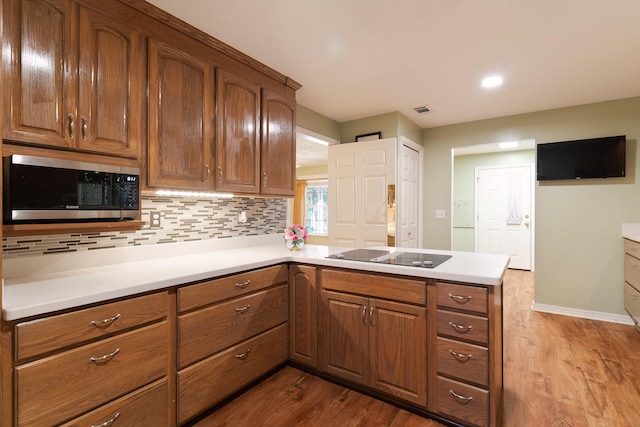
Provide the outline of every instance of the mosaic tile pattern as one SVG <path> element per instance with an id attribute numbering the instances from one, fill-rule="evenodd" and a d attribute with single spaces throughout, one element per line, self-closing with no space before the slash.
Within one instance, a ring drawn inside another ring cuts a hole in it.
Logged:
<path id="1" fill-rule="evenodd" d="M 40 236 L 7 237 L 2 239 L 3 258 L 27 256 L 40 256 L 53 253 L 83 251 L 136 245 L 148 245 L 177 242 L 279 233 L 286 227 L 287 199 L 244 198 L 236 197 L 229 199 L 203 199 L 166 197 L 143 195 L 141 214 L 145 223 L 142 229 L 133 231 L 111 232 L 100 233 L 96 232 L 63 234 Z M 150 227 L 150 216 L 152 211 L 160 214 L 160 227 Z M 242 211 L 246 212 L 248 222 L 238 223 L 238 216 Z"/>

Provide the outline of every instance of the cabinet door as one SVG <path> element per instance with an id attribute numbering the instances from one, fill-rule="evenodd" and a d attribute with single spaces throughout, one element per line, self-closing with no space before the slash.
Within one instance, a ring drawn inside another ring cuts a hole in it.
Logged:
<path id="1" fill-rule="evenodd" d="M 321 320 L 322 328 L 322 370 L 338 377 L 357 383 L 366 384 L 369 376 L 369 352 L 368 299 L 358 296 L 327 291 L 322 291 L 322 316 Z"/>
<path id="2" fill-rule="evenodd" d="M 139 32 L 113 19 L 81 7 L 80 12 L 79 62 L 79 106 L 76 121 L 76 134 L 79 149 L 137 158 L 139 145 L 142 137 L 144 110 L 143 102 L 146 82 L 144 48 L 141 44 Z"/>
<path id="3" fill-rule="evenodd" d="M 382 300 L 372 299 L 370 304 L 373 310 L 369 321 L 370 325 L 371 345 L 370 357 L 371 371 L 371 385 L 377 389 L 387 393 L 422 406 L 426 406 L 426 381 L 427 377 L 426 366 L 427 355 L 426 344 L 426 308 Z"/>
<path id="4" fill-rule="evenodd" d="M 73 120 L 76 116 L 77 50 L 73 47 L 77 40 L 77 9 L 68 0 L 12 0 L 3 2 L 4 16 L 3 50 L 11 54 L 3 54 L 3 73 L 6 82 L 10 82 L 5 91 L 5 122 L 3 137 L 12 140 L 57 147 L 74 147 L 73 132 L 70 126 L 69 117 Z"/>
<path id="5" fill-rule="evenodd" d="M 296 120 L 295 116 L 296 106 L 295 101 L 287 99 L 263 88 L 262 105 L 262 125 L 261 164 L 262 174 L 261 193 L 271 195 L 293 196 L 295 183 L 295 126 Z"/>
<path id="6" fill-rule="evenodd" d="M 289 316 L 290 336 L 290 358 L 296 361 L 317 369 L 318 365 L 317 303 L 316 272 L 316 267 L 292 265 L 289 274 L 290 304 Z"/>
<path id="7" fill-rule="evenodd" d="M 223 70 L 217 70 L 217 81 L 218 102 L 217 115 L 216 168 L 216 190 L 251 193 L 255 194 L 259 193 L 260 165 L 259 159 L 260 155 L 259 132 L 260 120 L 260 87 L 256 84 Z"/>
<path id="8" fill-rule="evenodd" d="M 213 105 L 214 94 L 212 66 L 198 56 L 151 38 L 149 44 L 149 122 L 148 173 L 148 186 L 153 187 L 200 190 L 213 188 L 210 176 L 211 152 L 213 145 Z"/>

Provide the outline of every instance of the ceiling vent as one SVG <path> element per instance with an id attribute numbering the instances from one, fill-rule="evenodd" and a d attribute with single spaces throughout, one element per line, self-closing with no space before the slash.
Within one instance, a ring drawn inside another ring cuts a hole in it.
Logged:
<path id="1" fill-rule="evenodd" d="M 432 110 L 427 106 L 422 106 L 418 107 L 415 107 L 414 110 L 419 114 L 423 114 L 430 113 Z"/>

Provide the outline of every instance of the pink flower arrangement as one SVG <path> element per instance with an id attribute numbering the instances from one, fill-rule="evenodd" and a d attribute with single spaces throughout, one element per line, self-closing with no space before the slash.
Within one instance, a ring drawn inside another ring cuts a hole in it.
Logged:
<path id="1" fill-rule="evenodd" d="M 307 237 L 307 229 L 300 225 L 294 224 L 284 229 L 284 238 L 286 241 L 290 241 L 291 246 L 296 249 L 300 248 L 306 241 Z"/>

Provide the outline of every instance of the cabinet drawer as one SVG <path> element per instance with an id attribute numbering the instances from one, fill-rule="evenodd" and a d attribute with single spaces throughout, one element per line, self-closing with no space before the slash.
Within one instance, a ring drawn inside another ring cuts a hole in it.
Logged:
<path id="1" fill-rule="evenodd" d="M 471 286 L 448 283 L 437 282 L 436 289 L 436 300 L 438 306 L 458 309 L 472 311 L 485 314 L 487 313 L 487 298 L 488 292 L 486 288 L 482 287 Z"/>
<path id="2" fill-rule="evenodd" d="M 640 260 L 629 255 L 630 254 L 625 254 L 624 259 L 624 279 L 636 288 L 640 288 Z"/>
<path id="3" fill-rule="evenodd" d="M 438 337 L 437 342 L 437 360 L 438 372 L 450 376 L 481 385 L 488 386 L 488 352 L 487 348 L 444 338 Z"/>
<path id="4" fill-rule="evenodd" d="M 640 258 L 640 243 L 628 239 L 624 239 L 624 252 L 636 258 Z"/>
<path id="5" fill-rule="evenodd" d="M 178 348 L 179 366 L 182 367 L 216 353 L 221 350 L 282 323 L 286 322 L 288 317 L 288 285 L 282 285 L 277 287 L 235 299 L 200 310 L 183 315 L 178 317 Z"/>
<path id="6" fill-rule="evenodd" d="M 624 305 L 625 309 L 630 315 L 635 323 L 636 327 L 640 328 L 640 292 L 628 283 L 625 283 L 624 292 Z"/>
<path id="7" fill-rule="evenodd" d="M 230 276 L 183 287 L 178 290 L 178 309 L 180 313 L 193 309 L 260 290 L 281 283 L 286 283 L 288 279 L 288 268 L 285 264 Z"/>
<path id="8" fill-rule="evenodd" d="M 99 406 L 167 374 L 168 356 L 167 322 L 164 321 L 74 349 L 15 368 L 17 417 L 18 425 L 51 425 L 60 423 Z"/>
<path id="9" fill-rule="evenodd" d="M 437 334 L 451 337 L 462 340 L 471 341 L 484 344 L 488 344 L 488 319 L 483 317 L 437 309 Z"/>
<path id="10" fill-rule="evenodd" d="M 69 422 L 62 425 L 61 427 L 113 426 L 118 427 L 161 426 L 171 425 L 168 421 L 168 393 L 167 380 L 163 379 L 133 392 Z"/>
<path id="11" fill-rule="evenodd" d="M 426 281 L 406 279 L 387 276 L 330 269 L 322 269 L 321 276 L 321 280 L 322 288 L 369 296 L 421 305 L 426 305 Z"/>
<path id="12" fill-rule="evenodd" d="M 288 326 L 284 324 L 270 330 L 178 372 L 177 386 L 178 404 L 178 422 L 182 423 L 196 415 L 259 377 L 286 360 L 288 343 Z"/>
<path id="13" fill-rule="evenodd" d="M 97 306 L 68 313 L 20 323 L 15 326 L 15 334 L 17 345 L 17 359 L 20 360 L 105 336 L 159 319 L 166 318 L 167 314 L 167 292 L 162 292 Z"/>
<path id="14" fill-rule="evenodd" d="M 463 383 L 438 376 L 437 385 L 437 413 L 480 427 L 484 427 L 489 425 L 488 407 L 489 395 L 488 391 Z"/>

